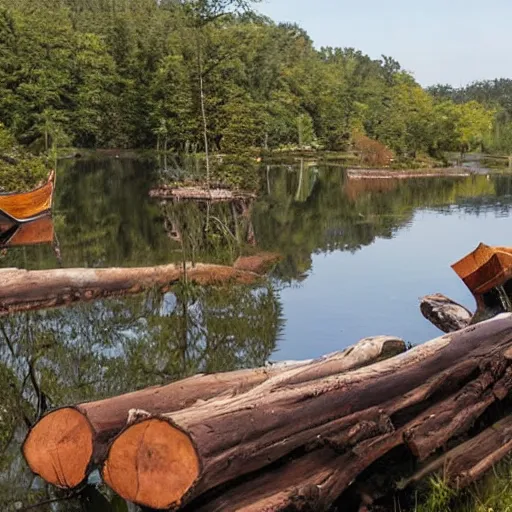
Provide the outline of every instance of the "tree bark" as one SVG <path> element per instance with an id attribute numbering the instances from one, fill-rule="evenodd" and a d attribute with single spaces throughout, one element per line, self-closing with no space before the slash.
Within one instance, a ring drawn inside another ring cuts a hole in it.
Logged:
<path id="1" fill-rule="evenodd" d="M 436 339 L 389 360 L 341 375 L 322 376 L 310 372 L 310 367 L 292 369 L 284 379 L 279 375 L 236 397 L 215 399 L 174 413 L 147 418 L 130 426 L 112 443 L 103 470 L 103 478 L 118 494 L 131 501 L 154 508 L 176 509 L 209 490 L 267 466 L 312 443 L 328 442 L 343 454 L 344 460 L 326 491 L 325 501 L 332 500 L 347 488 L 360 472 L 392 449 L 404 444 L 421 459 L 442 446 L 450 437 L 463 431 L 492 404 L 512 388 L 512 381 L 507 378 L 508 352 L 512 346 L 512 315 L 505 314 L 488 321 Z M 364 428 L 364 422 L 388 425 L 388 433 L 375 436 L 380 429 Z"/>
<path id="2" fill-rule="evenodd" d="M 463 488 L 479 479 L 483 474 L 494 466 L 512 451 L 512 416 L 507 416 L 471 439 L 457 446 L 430 462 L 401 484 L 401 488 L 405 488 L 422 480 L 430 474 L 441 472 L 445 482 L 459 489 Z"/>
<path id="3" fill-rule="evenodd" d="M 453 332 L 464 328 L 470 325 L 473 315 L 468 309 L 452 300 L 444 295 L 440 294 L 434 294 L 423 297 L 420 304 L 420 309 L 423 316 L 442 331 L 446 333 Z"/>
<path id="4" fill-rule="evenodd" d="M 58 409 L 47 414 L 35 425 L 29 433 L 23 447 L 23 453 L 32 471 L 50 483 L 62 488 L 72 488 L 78 486 L 96 466 L 103 461 L 109 444 L 127 424 L 129 416 L 136 418 L 139 410 L 156 415 L 189 407 L 199 401 L 203 401 L 223 395 L 233 397 L 245 392 L 273 377 L 279 376 L 282 385 L 294 385 L 305 377 L 323 377 L 367 365 L 384 358 L 390 357 L 406 350 L 405 341 L 387 335 L 364 339 L 343 351 L 310 361 L 270 364 L 264 368 L 237 371 L 221 374 L 199 375 L 161 387 L 155 387 L 99 401 Z M 294 372 L 299 368 L 304 368 L 304 372 Z"/>
<path id="5" fill-rule="evenodd" d="M 0 317 L 16 312 L 63 306 L 79 301 L 96 299 L 112 296 L 137 293 L 155 286 L 165 287 L 174 284 L 186 276 L 188 280 L 204 285 L 212 285 L 230 282 L 241 284 L 253 284 L 259 280 L 270 259 L 275 262 L 277 255 L 263 254 L 260 258 L 261 266 L 253 265 L 251 271 L 243 269 L 244 259 L 238 260 L 233 267 L 210 264 L 195 264 L 177 265 L 173 264 L 153 267 L 92 269 L 88 268 L 60 269 L 29 271 L 21 269 L 7 269 L 0 272 L 2 283 L 0 290 Z"/>
<path id="6" fill-rule="evenodd" d="M 331 482 L 339 467 L 343 462 L 343 457 L 330 448 L 324 448 L 310 452 L 299 458 L 292 458 L 283 464 L 264 471 L 240 485 L 224 490 L 202 496 L 185 508 L 183 512 L 237 512 L 242 510 L 246 512 L 275 512 L 287 510 L 324 510 L 320 504 L 322 500 L 322 492 L 326 487 L 326 482 Z"/>

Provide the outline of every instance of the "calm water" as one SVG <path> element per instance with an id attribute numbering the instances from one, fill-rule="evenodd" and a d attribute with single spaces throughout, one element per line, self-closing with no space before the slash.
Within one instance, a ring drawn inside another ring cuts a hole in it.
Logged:
<path id="1" fill-rule="evenodd" d="M 346 347 L 364 336 L 392 333 L 416 344 L 440 334 L 419 314 L 419 297 L 439 291 L 473 308 L 473 299 L 449 266 L 481 243 L 512 245 L 512 176 L 479 176 L 461 179 L 371 180 L 349 181 L 341 167 L 309 164 L 261 167 L 261 197 L 246 209 L 236 205 L 215 205 L 207 212 L 204 204 L 163 204 L 148 197 L 148 190 L 158 182 L 157 166 L 153 161 L 117 160 L 68 161 L 58 177 L 54 222 L 65 267 L 145 266 L 179 261 L 183 259 L 230 264 L 241 254 L 251 254 L 260 250 L 279 252 L 283 258 L 265 282 L 257 288 L 202 289 L 182 287 L 163 295 L 156 291 L 121 299 L 99 301 L 68 308 L 13 316 L 0 321 L 0 385 L 3 392 L 0 419 L 0 505 L 13 509 L 15 502 L 36 502 L 51 496 L 24 465 L 18 453 L 28 424 L 46 408 L 98 397 L 168 381 L 199 371 L 216 371 L 262 365 L 268 360 L 311 358 Z M 0 259 L 3 267 L 50 268 L 60 265 L 50 245 L 10 249 Z M 69 501 L 37 510 L 120 510 L 94 500 L 103 499 L 91 489 L 81 502 Z M 204 234 L 206 216 L 210 219 L 209 235 Z"/>

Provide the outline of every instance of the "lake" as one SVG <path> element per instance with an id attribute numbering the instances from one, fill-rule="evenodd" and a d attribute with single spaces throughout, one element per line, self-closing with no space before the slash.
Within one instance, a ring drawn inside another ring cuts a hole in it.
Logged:
<path id="1" fill-rule="evenodd" d="M 364 337 L 381 334 L 396 335 L 415 345 L 442 334 L 420 315 L 419 299 L 426 294 L 441 292 L 473 309 L 475 301 L 450 266 L 482 242 L 492 245 L 512 245 L 512 175 L 478 175 L 466 178 L 420 178 L 405 180 L 352 180 L 341 166 L 309 162 L 264 166 L 258 170 L 260 197 L 247 205 L 168 203 L 149 198 L 149 190 L 159 183 L 159 166 L 154 159 L 94 159 L 65 161 L 58 175 L 53 221 L 61 253 L 61 264 L 50 244 L 10 249 L 0 254 L 0 266 L 34 269 L 68 267 L 147 266 L 187 260 L 231 264 L 239 255 L 271 250 L 283 256 L 266 280 L 256 287 L 208 289 L 181 286 L 163 295 L 155 289 L 140 295 L 85 303 L 67 308 L 14 315 L 0 321 L 0 386 L 6 391 L 0 421 L 0 502 L 11 508 L 17 503 L 37 502 L 47 497 L 44 487 L 24 466 L 19 451 L 28 424 L 46 408 L 105 396 L 165 382 L 201 371 L 219 371 L 263 365 L 268 360 L 308 359 L 339 350 Z M 82 499 L 82 505 L 67 500 L 57 510 L 80 510 L 101 497 L 94 495 Z"/>

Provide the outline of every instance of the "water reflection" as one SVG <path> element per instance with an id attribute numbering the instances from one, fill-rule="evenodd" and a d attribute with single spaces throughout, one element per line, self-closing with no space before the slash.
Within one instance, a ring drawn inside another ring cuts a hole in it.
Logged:
<path id="1" fill-rule="evenodd" d="M 396 180 L 349 180 L 341 167 L 302 162 L 292 166 L 265 166 L 259 170 L 260 198 L 252 204 L 205 204 L 161 201 L 148 198 L 148 191 L 157 184 L 160 175 L 154 160 L 114 159 L 69 161 L 60 172 L 55 201 L 54 224 L 60 243 L 64 267 L 141 266 L 181 261 L 184 249 L 190 259 L 229 263 L 246 247 L 256 246 L 260 249 L 283 253 L 286 257 L 280 271 L 281 278 L 297 279 L 311 268 L 311 254 L 339 250 L 354 251 L 372 243 L 377 237 L 389 238 L 411 221 L 414 211 L 419 208 L 437 208 L 459 205 L 468 212 L 477 214 L 490 208 L 508 215 L 512 201 L 511 175 L 478 175 L 467 178 L 447 178 Z M 10 249 L 1 262 L 1 266 L 16 266 L 21 260 L 26 268 L 48 268 L 58 266 L 51 246 Z"/>
<path id="2" fill-rule="evenodd" d="M 215 372 L 262 365 L 270 358 L 282 326 L 281 307 L 278 296 L 270 284 L 257 288 L 235 287 L 207 290 L 189 284 L 180 286 L 172 293 L 162 294 L 156 291 L 123 300 L 100 301 L 65 309 L 58 309 L 13 316 L 0 321 L 0 386 L 5 392 L 0 419 L 0 448 L 2 452 L 0 471 L 0 502 L 12 505 L 13 501 L 32 502 L 42 499 L 41 483 L 33 479 L 22 461 L 19 447 L 27 429 L 47 408 L 99 398 L 173 380 L 201 372 Z"/>
<path id="3" fill-rule="evenodd" d="M 53 226 L 59 238 L 63 266 L 143 266 L 188 260 L 231 264 L 239 255 L 261 250 L 278 252 L 284 256 L 271 278 L 257 287 L 233 287 L 207 290 L 187 284 L 163 294 L 154 290 L 138 296 L 80 304 L 73 307 L 11 316 L 0 320 L 0 387 L 3 391 L 0 413 L 0 507 L 4 510 L 65 496 L 33 477 L 20 456 L 20 445 L 28 428 L 47 407 L 94 399 L 172 380 L 199 372 L 211 372 L 263 365 L 280 348 L 279 357 L 298 359 L 341 348 L 336 339 L 340 323 L 351 343 L 359 332 L 350 322 L 357 321 L 365 335 L 380 334 L 369 330 L 368 310 L 390 317 L 390 334 L 401 334 L 398 329 L 418 306 L 408 297 L 411 310 L 391 310 L 395 296 L 405 292 L 411 282 L 421 282 L 421 288 L 440 286 L 446 275 L 427 274 L 438 265 L 449 273 L 448 259 L 469 252 L 458 245 L 458 231 L 474 229 L 474 224 L 459 224 L 458 218 L 480 219 L 481 230 L 496 224 L 495 218 L 509 219 L 512 206 L 512 180 L 510 176 L 400 180 L 349 180 L 340 167 L 301 162 L 291 166 L 265 166 L 259 171 L 261 196 L 256 202 L 220 204 L 151 201 L 147 192 L 158 182 L 159 174 L 153 160 L 120 160 L 71 161 L 59 176 Z M 79 498 L 41 506 L 37 510 L 67 511 L 84 510 L 128 510 L 128 506 L 102 488 L 87 487 Z M 51 244 L 8 248 L 0 257 L 1 267 L 49 268 L 59 266 Z M 452 238 L 443 242 L 443 260 L 435 260 L 440 251 L 428 255 L 428 261 L 421 261 L 417 254 L 428 254 L 444 235 Z M 380 273 L 392 276 L 392 284 L 378 281 Z M 410 229 L 415 238 L 407 241 L 402 236 Z M 423 293 L 446 290 L 425 288 Z M 375 241 L 391 241 L 385 247 Z M 420 279 L 419 270 L 428 273 Z"/>

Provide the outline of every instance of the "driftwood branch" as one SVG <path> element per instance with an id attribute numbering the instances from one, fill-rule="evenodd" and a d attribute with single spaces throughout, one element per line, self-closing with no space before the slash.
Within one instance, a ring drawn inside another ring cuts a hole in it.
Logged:
<path id="1" fill-rule="evenodd" d="M 442 331 L 446 333 L 453 332 L 467 327 L 471 322 L 473 315 L 468 309 L 442 294 L 436 294 L 423 297 L 420 304 L 420 309 L 423 316 Z"/>

